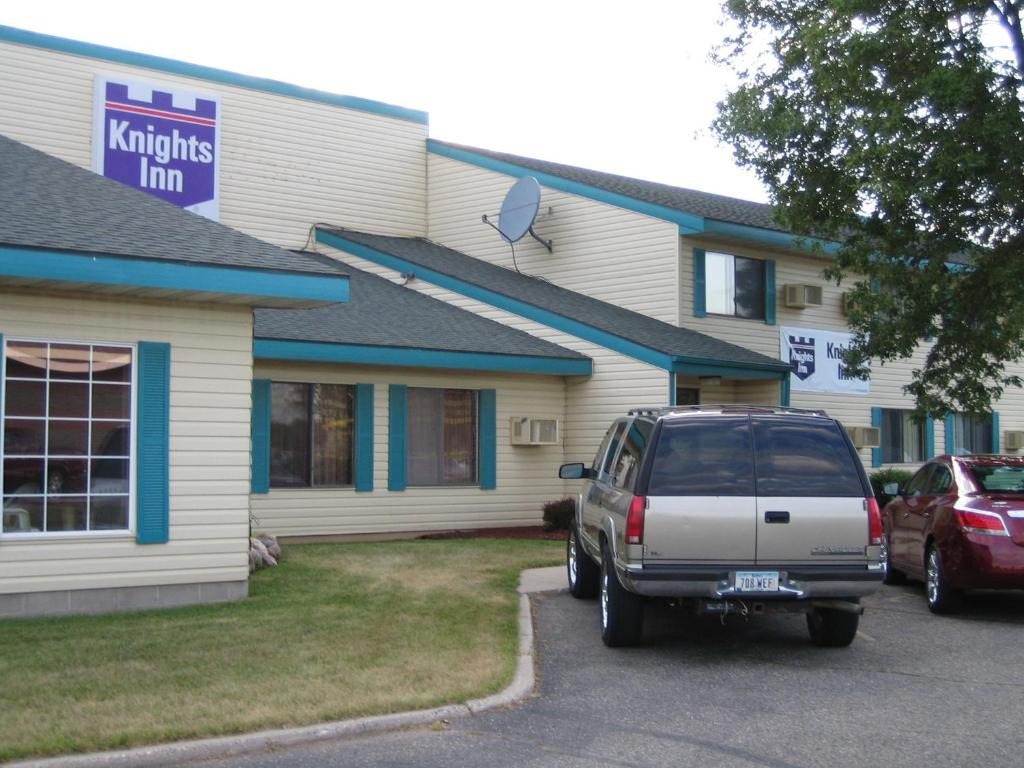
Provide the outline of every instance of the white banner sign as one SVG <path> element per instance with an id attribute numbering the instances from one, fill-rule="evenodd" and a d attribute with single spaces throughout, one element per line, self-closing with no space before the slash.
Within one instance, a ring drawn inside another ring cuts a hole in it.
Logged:
<path id="1" fill-rule="evenodd" d="M 853 378 L 848 375 L 842 359 L 842 353 L 852 342 L 853 335 L 849 333 L 780 326 L 781 359 L 790 364 L 792 371 L 790 378 L 791 390 L 796 391 L 865 395 L 870 393 L 870 380 Z"/>

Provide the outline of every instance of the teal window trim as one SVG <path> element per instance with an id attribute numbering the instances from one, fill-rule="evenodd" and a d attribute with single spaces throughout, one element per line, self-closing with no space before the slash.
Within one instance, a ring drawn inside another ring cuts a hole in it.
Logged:
<path id="1" fill-rule="evenodd" d="M 944 438 L 944 452 L 949 455 L 953 454 L 955 446 L 955 418 L 953 413 L 945 415 L 944 424 L 945 433 Z"/>
<path id="2" fill-rule="evenodd" d="M 254 379 L 252 383 L 251 448 L 251 493 L 256 494 L 267 494 L 270 489 L 270 441 L 271 419 L 271 379 Z"/>
<path id="3" fill-rule="evenodd" d="M 137 430 L 136 473 L 136 540 L 138 544 L 160 544 L 169 541 L 169 417 L 171 349 L 170 344 L 158 342 L 139 342 L 137 346 L 137 407 L 136 426 Z"/>
<path id="4" fill-rule="evenodd" d="M 478 395 L 479 468 L 479 481 L 481 490 L 493 490 L 497 489 L 496 466 L 497 462 L 496 393 L 495 389 L 480 389 Z"/>
<path id="5" fill-rule="evenodd" d="M 993 411 L 991 415 L 991 423 L 992 435 L 991 439 L 992 443 L 992 452 L 996 454 L 1000 453 L 1001 448 L 1000 433 L 1000 417 L 998 412 Z"/>
<path id="6" fill-rule="evenodd" d="M 592 376 L 593 364 L 589 358 L 552 358 L 537 356 L 431 350 L 427 349 L 296 341 L 258 338 L 253 341 L 253 354 L 256 359 L 276 359 L 392 366 L 419 367 L 585 376 Z"/>
<path id="7" fill-rule="evenodd" d="M 0 40 L 40 48 L 121 64 L 204 80 L 210 82 L 250 89 L 323 104 L 382 115 L 425 125 L 429 122 L 427 112 L 393 105 L 362 98 L 335 94 L 293 85 L 270 79 L 245 75 L 171 59 L 37 33 L 6 26 L 0 26 Z M 137 75 L 129 79 L 139 79 Z"/>
<path id="8" fill-rule="evenodd" d="M 356 429 L 355 442 L 355 479 L 354 486 L 356 492 L 369 492 L 374 490 L 373 464 L 374 452 L 374 384 L 356 384 L 355 391 L 355 425 Z"/>
<path id="9" fill-rule="evenodd" d="M 766 325 L 776 325 L 776 306 L 777 302 L 776 293 L 776 264 L 774 260 L 764 260 L 764 266 L 765 280 L 764 293 L 765 315 L 764 321 Z"/>
<path id="10" fill-rule="evenodd" d="M 780 405 L 783 407 L 790 407 L 791 389 L 791 383 L 790 376 L 788 375 L 780 379 Z"/>
<path id="11" fill-rule="evenodd" d="M 881 431 L 883 420 L 883 409 L 880 407 L 871 407 L 871 426 L 877 428 Z M 876 448 L 871 448 L 871 467 L 876 468 L 882 466 L 882 450 L 880 446 Z"/>
<path id="12" fill-rule="evenodd" d="M 928 417 L 925 422 L 925 460 L 929 460 L 935 457 L 935 419 Z"/>
<path id="13" fill-rule="evenodd" d="M 203 264 L 132 258 L 119 256 L 0 246 L 0 276 L 156 289 L 190 291 L 205 294 L 227 294 L 252 297 L 257 301 L 261 299 L 291 299 L 301 306 L 307 306 L 311 303 L 336 303 L 349 301 L 349 279 L 343 275 L 308 274 L 239 267 L 220 267 Z"/>
<path id="14" fill-rule="evenodd" d="M 694 247 L 693 252 L 693 279 L 694 283 L 693 304 L 693 316 L 701 318 L 706 317 L 706 250 Z"/>
<path id="15" fill-rule="evenodd" d="M 389 416 L 388 433 L 389 437 L 388 454 L 388 491 L 405 491 L 407 484 L 407 456 L 408 452 L 407 435 L 408 411 L 408 386 L 399 384 L 391 384 L 388 391 L 389 403 Z"/>

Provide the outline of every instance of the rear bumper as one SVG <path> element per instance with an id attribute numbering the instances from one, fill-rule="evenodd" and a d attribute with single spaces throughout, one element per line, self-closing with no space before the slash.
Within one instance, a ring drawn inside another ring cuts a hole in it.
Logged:
<path id="1" fill-rule="evenodd" d="M 955 589 L 1024 589 L 1024 546 L 1017 545 L 1008 537 L 973 534 L 965 534 L 960 538 L 953 541 L 948 553 L 943 551 L 943 560 L 947 567 L 947 577 Z"/>
<path id="2" fill-rule="evenodd" d="M 767 566 L 650 565 L 642 567 L 628 567 L 619 575 L 627 589 L 641 595 L 655 597 L 747 598 L 761 600 L 797 600 L 821 598 L 847 598 L 862 597 L 873 593 L 881 587 L 883 576 L 881 569 L 870 569 L 866 566 L 836 565 L 811 565 L 782 568 Z M 735 588 L 735 574 L 737 570 L 750 571 L 779 571 L 779 592 L 737 592 Z"/>

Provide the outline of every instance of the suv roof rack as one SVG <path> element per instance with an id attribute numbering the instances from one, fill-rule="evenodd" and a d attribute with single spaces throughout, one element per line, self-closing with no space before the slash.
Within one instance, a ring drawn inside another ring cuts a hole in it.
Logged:
<path id="1" fill-rule="evenodd" d="M 689 413 L 709 411 L 715 411 L 724 413 L 735 412 L 749 412 L 772 413 L 802 415 L 827 416 L 826 411 L 819 409 L 809 409 L 767 405 L 715 404 L 701 404 L 697 405 L 663 406 L 642 406 L 631 408 L 627 411 L 627 415 L 640 415 L 663 416 L 681 413 Z"/>

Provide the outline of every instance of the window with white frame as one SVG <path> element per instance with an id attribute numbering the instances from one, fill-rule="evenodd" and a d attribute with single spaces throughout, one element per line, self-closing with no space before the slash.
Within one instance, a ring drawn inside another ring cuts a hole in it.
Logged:
<path id="1" fill-rule="evenodd" d="M 275 488 L 302 487 L 343 487 L 353 485 L 354 426 L 354 387 L 349 385 L 272 382 L 271 387 L 271 432 L 270 487 Z"/>
<path id="2" fill-rule="evenodd" d="M 926 429 L 923 421 L 914 421 L 912 410 L 890 409 L 882 409 L 881 432 L 882 463 L 915 463 L 925 460 Z"/>
<path id="3" fill-rule="evenodd" d="M 132 458 L 134 407 L 134 347 L 108 344 L 71 343 L 7 339 L 3 351 L 2 462 L 2 534 L 56 534 L 125 531 L 131 530 Z"/>
<path id="4" fill-rule="evenodd" d="M 728 315 L 749 319 L 765 320 L 765 294 L 766 272 L 764 260 L 751 259 L 722 253 L 706 252 L 705 257 L 706 311 L 715 314 Z"/>
<path id="5" fill-rule="evenodd" d="M 478 394 L 475 390 L 419 388 L 409 387 L 408 392 L 408 461 L 407 468 L 408 484 L 417 486 L 472 485 L 478 483 Z"/>

